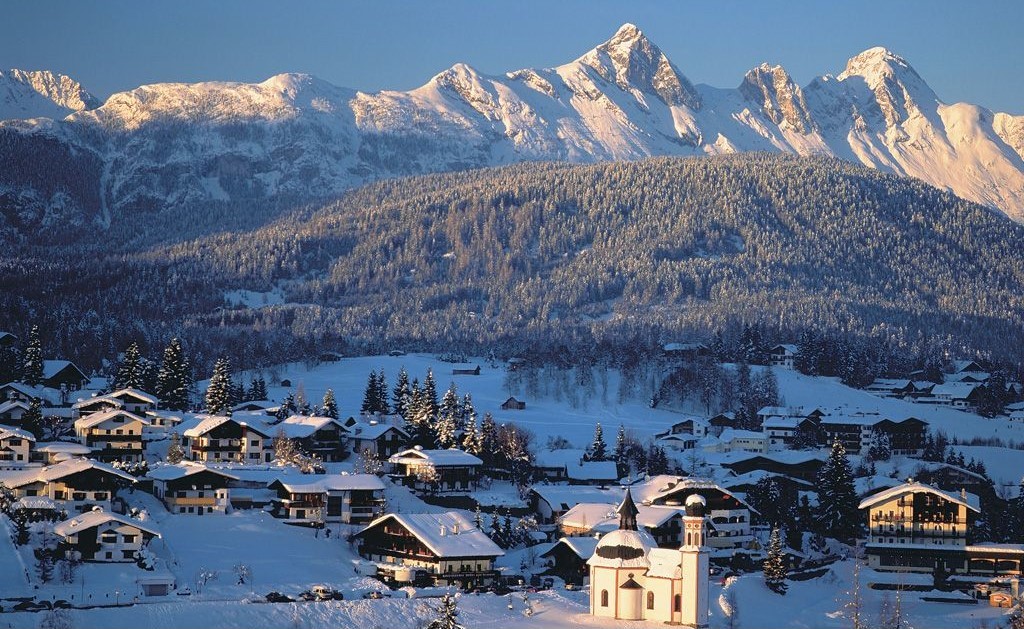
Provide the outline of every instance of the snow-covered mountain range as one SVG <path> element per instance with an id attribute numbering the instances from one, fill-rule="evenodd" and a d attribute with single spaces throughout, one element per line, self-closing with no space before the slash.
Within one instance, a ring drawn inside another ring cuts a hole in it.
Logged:
<path id="1" fill-rule="evenodd" d="M 570 63 L 546 70 L 522 69 L 496 77 L 458 63 L 412 91 L 366 93 L 338 87 L 308 75 L 284 73 L 257 84 L 217 82 L 149 85 L 113 95 L 100 106 L 76 83 L 58 74 L 12 72 L 0 75 L 0 125 L 0 160 L 28 165 L 0 172 L 0 207 L 9 225 L 43 224 L 63 214 L 101 224 L 136 211 L 158 211 L 218 202 L 234 204 L 275 197 L 298 199 L 327 196 L 378 178 L 537 160 L 599 161 L 636 159 L 654 155 L 699 155 L 760 151 L 832 156 L 920 179 L 1024 221 L 1024 119 L 966 103 L 944 104 L 906 60 L 881 47 L 856 55 L 838 75 L 824 75 L 801 89 L 782 67 L 765 64 L 750 70 L 735 89 L 692 84 L 672 61 L 633 24 L 625 24 L 610 39 Z M 39 181 L 36 162 L 18 157 L 42 147 L 50 157 L 49 166 L 65 176 L 58 185 Z"/>

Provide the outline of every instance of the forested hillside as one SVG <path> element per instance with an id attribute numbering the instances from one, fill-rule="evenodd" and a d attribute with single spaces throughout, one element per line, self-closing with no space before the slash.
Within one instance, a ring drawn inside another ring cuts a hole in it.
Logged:
<path id="1" fill-rule="evenodd" d="M 712 158 L 665 158 L 585 166 L 541 163 L 379 182 L 353 191 L 320 208 L 304 208 L 256 231 L 218 235 L 159 248 L 107 255 L 102 241 L 73 248 L 35 247 L 3 261 L 0 326 L 16 330 L 36 321 L 50 338 L 50 351 L 90 362 L 90 356 L 111 355 L 132 340 L 157 348 L 173 334 L 184 337 L 201 363 L 223 352 L 237 357 L 243 367 L 325 349 L 459 349 L 510 355 L 532 347 L 568 347 L 573 352 L 613 354 L 615 347 L 648 347 L 688 337 L 708 339 L 718 330 L 735 330 L 744 323 L 759 323 L 770 340 L 793 341 L 806 329 L 873 341 L 882 370 L 946 348 L 961 354 L 972 349 L 1017 364 L 1024 330 L 1024 228 L 991 211 L 926 185 L 833 160 L 752 154 Z M 224 293 L 241 289 L 266 293 L 276 305 L 227 308 Z"/>

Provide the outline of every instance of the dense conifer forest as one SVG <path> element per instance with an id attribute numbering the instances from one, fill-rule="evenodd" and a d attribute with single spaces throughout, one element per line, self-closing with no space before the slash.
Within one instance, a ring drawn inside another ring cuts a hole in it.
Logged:
<path id="1" fill-rule="evenodd" d="M 142 215 L 107 230 L 83 229 L 75 244 L 14 245 L 0 261 L 0 327 L 24 335 L 31 324 L 40 325 L 48 355 L 64 355 L 92 369 L 98 356 L 112 356 L 133 340 L 155 356 L 172 336 L 182 337 L 197 365 L 207 368 L 218 355 L 231 355 L 239 369 L 327 351 L 452 350 L 505 356 L 540 351 L 614 358 L 628 347 L 630 354 L 687 338 L 712 342 L 717 332 L 735 347 L 744 326 L 756 325 L 765 342 L 795 342 L 812 334 L 842 339 L 872 358 L 873 372 L 902 371 L 944 351 L 1018 364 L 1024 333 L 1024 228 L 986 209 L 919 182 L 833 160 L 750 154 L 715 158 L 666 158 L 585 166 L 546 163 L 383 181 L 357 189 L 330 203 L 279 213 L 253 207 L 245 230 L 194 236 L 196 225 L 217 222 L 183 215 L 185 240 L 157 246 L 139 246 L 151 229 L 167 241 L 176 240 L 170 221 Z M 272 294 L 266 307 L 230 307 L 224 292 L 242 289 Z"/>

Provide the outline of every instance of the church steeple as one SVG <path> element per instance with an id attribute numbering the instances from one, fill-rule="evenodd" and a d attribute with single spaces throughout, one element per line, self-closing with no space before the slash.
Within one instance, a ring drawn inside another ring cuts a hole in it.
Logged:
<path id="1" fill-rule="evenodd" d="M 627 488 L 624 500 L 618 508 L 617 511 L 620 517 L 619 530 L 637 530 L 637 516 L 639 511 L 632 498 L 629 488 Z"/>

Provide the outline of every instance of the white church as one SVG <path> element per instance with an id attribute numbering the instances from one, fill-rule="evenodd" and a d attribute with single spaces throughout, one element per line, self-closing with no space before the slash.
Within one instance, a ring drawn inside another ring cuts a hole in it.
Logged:
<path id="1" fill-rule="evenodd" d="M 590 573 L 590 610 L 592 615 L 625 620 L 651 620 L 703 629 L 708 626 L 709 585 L 709 549 L 704 545 L 706 500 L 698 494 L 690 495 L 685 502 L 683 546 L 678 549 L 659 548 L 649 533 L 638 529 L 636 519 L 638 510 L 628 489 L 625 498 L 617 510 L 620 518 L 619 529 L 608 533 L 601 538 L 588 562 Z"/>

